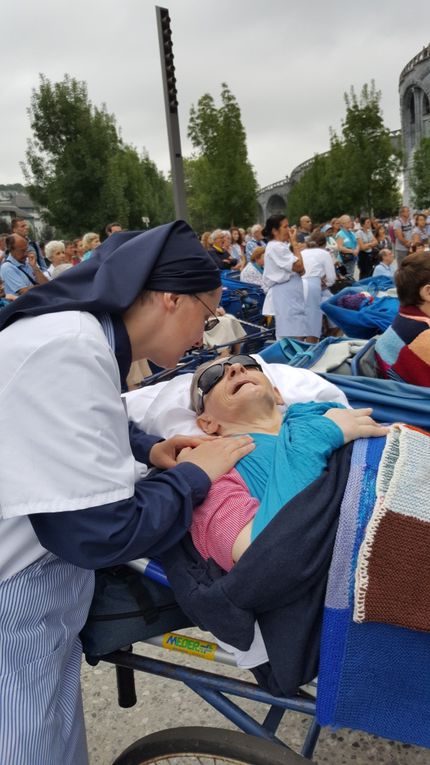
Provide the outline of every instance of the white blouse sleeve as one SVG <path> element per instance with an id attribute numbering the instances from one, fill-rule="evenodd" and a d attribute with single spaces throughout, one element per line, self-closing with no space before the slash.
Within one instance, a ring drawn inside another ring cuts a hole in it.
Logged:
<path id="1" fill-rule="evenodd" d="M 265 256 L 263 285 L 267 288 L 276 284 L 288 281 L 291 277 L 293 265 L 297 260 L 296 256 L 292 253 L 288 245 L 281 242 L 269 242 L 266 248 Z"/>
<path id="2" fill-rule="evenodd" d="M 324 268 L 325 282 L 328 287 L 333 285 L 336 280 L 336 273 L 335 269 L 331 255 L 327 252 L 324 256 Z"/>
<path id="3" fill-rule="evenodd" d="M 3 437 L 0 444 L 1 515 L 5 518 L 43 512 L 73 511 L 126 499 L 134 494 L 135 462 L 130 449 L 127 416 L 120 396 L 118 368 L 112 350 L 99 339 L 85 333 L 71 333 L 44 343 L 25 359 L 2 393 Z"/>

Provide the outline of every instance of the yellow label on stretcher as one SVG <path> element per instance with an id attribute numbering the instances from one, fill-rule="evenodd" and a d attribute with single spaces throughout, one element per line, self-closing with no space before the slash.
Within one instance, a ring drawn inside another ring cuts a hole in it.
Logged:
<path id="1" fill-rule="evenodd" d="M 211 642 L 203 641 L 177 633 L 169 632 L 162 635 L 162 644 L 164 648 L 175 651 L 182 652 L 209 660 L 215 660 L 215 656 L 218 645 Z"/>

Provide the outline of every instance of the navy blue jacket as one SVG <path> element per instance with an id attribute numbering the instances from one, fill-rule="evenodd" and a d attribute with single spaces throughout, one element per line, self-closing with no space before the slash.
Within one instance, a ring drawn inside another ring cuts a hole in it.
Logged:
<path id="1" fill-rule="evenodd" d="M 242 650 L 248 650 L 253 639 L 255 618 L 259 622 L 269 657 L 270 667 L 264 666 L 256 678 L 274 693 L 294 694 L 299 686 L 315 677 L 318 670 L 319 647 L 325 591 L 342 498 L 348 477 L 352 444 L 333 453 L 328 468 L 321 476 L 286 505 L 255 540 L 229 573 L 225 573 L 212 561 L 203 561 L 188 536 L 162 556 L 162 562 L 181 608 L 193 622 L 222 640 Z"/>

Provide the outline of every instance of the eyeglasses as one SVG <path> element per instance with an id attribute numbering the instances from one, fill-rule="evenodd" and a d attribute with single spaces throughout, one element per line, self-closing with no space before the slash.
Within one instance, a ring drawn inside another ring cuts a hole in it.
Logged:
<path id="1" fill-rule="evenodd" d="M 235 364 L 239 364 L 246 368 L 254 368 L 263 371 L 260 365 L 253 357 L 243 354 L 238 354 L 221 361 L 207 368 L 202 372 L 197 381 L 197 387 L 198 399 L 196 408 L 196 412 L 199 416 L 204 410 L 204 396 L 208 394 L 223 377 L 225 373 L 226 367 Z"/>
<path id="2" fill-rule="evenodd" d="M 210 331 L 216 327 L 220 323 L 218 318 L 213 315 L 212 318 L 206 320 L 204 324 L 204 331 L 206 332 Z M 199 301 L 209 312 L 213 314 L 212 310 L 198 295 L 194 294 L 193 297 Z"/>

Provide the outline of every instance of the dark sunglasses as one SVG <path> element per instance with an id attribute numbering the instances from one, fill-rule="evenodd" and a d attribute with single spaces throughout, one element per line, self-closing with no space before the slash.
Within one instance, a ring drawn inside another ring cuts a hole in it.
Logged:
<path id="1" fill-rule="evenodd" d="M 204 332 L 208 332 L 215 328 L 219 324 L 219 320 L 215 315 L 211 318 L 206 320 L 204 324 Z M 213 313 L 211 308 L 197 295 L 192 296 L 199 301 L 210 313 Z"/>
<path id="2" fill-rule="evenodd" d="M 198 396 L 196 412 L 199 416 L 204 410 L 204 396 L 208 394 L 213 387 L 222 379 L 225 373 L 226 366 L 230 366 L 237 363 L 246 368 L 255 368 L 262 372 L 262 367 L 255 359 L 248 355 L 242 354 L 238 354 L 221 361 L 207 368 L 202 372 L 197 381 L 197 390 Z"/>

